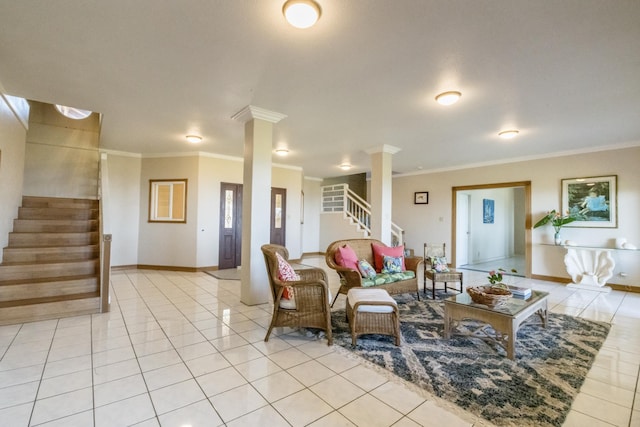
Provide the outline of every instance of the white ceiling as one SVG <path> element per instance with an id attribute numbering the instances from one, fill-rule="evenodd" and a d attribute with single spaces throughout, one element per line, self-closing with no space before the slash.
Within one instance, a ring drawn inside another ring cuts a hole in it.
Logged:
<path id="1" fill-rule="evenodd" d="M 249 104 L 289 116 L 274 126 L 274 147 L 281 144 L 291 149 L 288 158 L 273 157 L 277 163 L 303 167 L 306 176 L 327 177 L 345 174 L 337 166 L 346 160 L 356 167 L 347 173 L 368 172 L 371 164 L 366 150 L 386 144 L 402 149 L 393 156 L 393 171 L 405 173 L 543 156 L 559 152 L 585 151 L 640 144 L 640 0 L 318 0 L 323 12 L 320 21 L 309 30 L 295 29 L 284 21 L 281 11 L 283 0 L 88 0 L 0 0 L 0 82 L 10 95 L 93 110 L 103 114 L 102 148 L 145 154 L 195 151 L 242 157 L 244 125 L 230 117 Z M 458 89 L 463 95 L 459 103 L 446 108 L 433 101 L 436 93 Z M 497 138 L 498 130 L 518 128 L 521 136 L 508 142 Z M 197 146 L 185 142 L 185 134 L 200 133 L 205 140 Z"/>

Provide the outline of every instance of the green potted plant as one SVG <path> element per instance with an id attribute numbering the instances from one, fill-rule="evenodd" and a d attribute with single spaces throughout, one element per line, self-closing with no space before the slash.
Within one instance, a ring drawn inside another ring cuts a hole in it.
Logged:
<path id="1" fill-rule="evenodd" d="M 563 215 L 555 210 L 551 210 L 535 224 L 533 228 L 537 228 L 543 226 L 547 224 L 551 224 L 555 231 L 554 237 L 554 241 L 555 245 L 561 245 L 562 241 L 560 235 L 561 228 L 565 225 L 570 223 L 576 220 L 576 218 L 568 213 L 567 215 Z"/>

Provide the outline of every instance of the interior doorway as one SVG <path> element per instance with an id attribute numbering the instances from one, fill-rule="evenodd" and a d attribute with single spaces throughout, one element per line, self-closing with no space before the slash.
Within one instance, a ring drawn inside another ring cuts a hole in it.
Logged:
<path id="1" fill-rule="evenodd" d="M 241 265 L 241 248 L 242 226 L 242 184 L 221 183 L 220 198 L 219 250 L 218 269 L 224 269 L 235 268 Z"/>
<path id="2" fill-rule="evenodd" d="M 242 184 L 226 183 L 221 183 L 220 198 L 220 208 L 218 266 L 218 270 L 229 269 L 235 269 L 241 265 L 242 242 L 242 226 L 243 188 Z M 271 188 L 270 218 L 270 243 L 286 246 L 286 188 Z"/>
<path id="3" fill-rule="evenodd" d="M 521 276 L 530 277 L 531 273 L 531 181 L 514 182 L 457 187 L 453 188 L 452 206 L 453 221 L 451 262 L 458 268 L 467 268 L 482 271 L 488 271 L 500 267 L 509 270 L 514 267 Z"/>

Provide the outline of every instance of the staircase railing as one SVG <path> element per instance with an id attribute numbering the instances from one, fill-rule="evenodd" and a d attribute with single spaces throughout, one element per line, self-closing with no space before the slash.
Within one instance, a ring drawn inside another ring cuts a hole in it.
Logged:
<path id="1" fill-rule="evenodd" d="M 112 239 L 110 217 L 107 212 L 110 205 L 109 192 L 107 154 L 101 152 L 99 166 L 99 197 L 100 201 L 99 206 L 100 218 L 99 222 L 100 226 L 100 310 L 102 313 L 110 311 L 110 273 L 111 243 Z"/>
<path id="2" fill-rule="evenodd" d="M 367 236 L 371 236 L 371 204 L 363 199 L 349 188 L 348 184 L 338 184 L 322 187 L 322 212 L 343 212 L 347 218 L 351 219 L 358 227 L 366 232 Z M 404 230 L 392 221 L 391 226 L 391 239 L 393 245 L 402 245 L 404 241 Z"/>

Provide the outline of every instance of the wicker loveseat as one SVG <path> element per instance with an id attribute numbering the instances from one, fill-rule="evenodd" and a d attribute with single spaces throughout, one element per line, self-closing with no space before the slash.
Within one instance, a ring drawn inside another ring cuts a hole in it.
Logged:
<path id="1" fill-rule="evenodd" d="M 340 277 L 341 287 L 331 303 L 332 307 L 340 293 L 346 295 L 350 288 L 359 287 L 363 287 L 363 285 L 369 285 L 358 270 L 348 268 L 340 266 L 336 261 L 336 253 L 340 247 L 349 246 L 354 250 L 359 260 L 364 259 L 374 266 L 374 257 L 372 244 L 387 246 L 379 240 L 368 238 L 363 239 L 348 239 L 335 241 L 330 244 L 325 252 L 325 259 L 328 266 L 336 271 Z M 420 265 L 423 261 L 423 257 L 405 257 L 404 260 L 406 270 L 413 273 L 411 278 L 398 280 L 393 282 L 374 285 L 377 288 L 384 289 L 391 295 L 411 292 L 415 292 L 419 300 L 418 273 Z"/>

